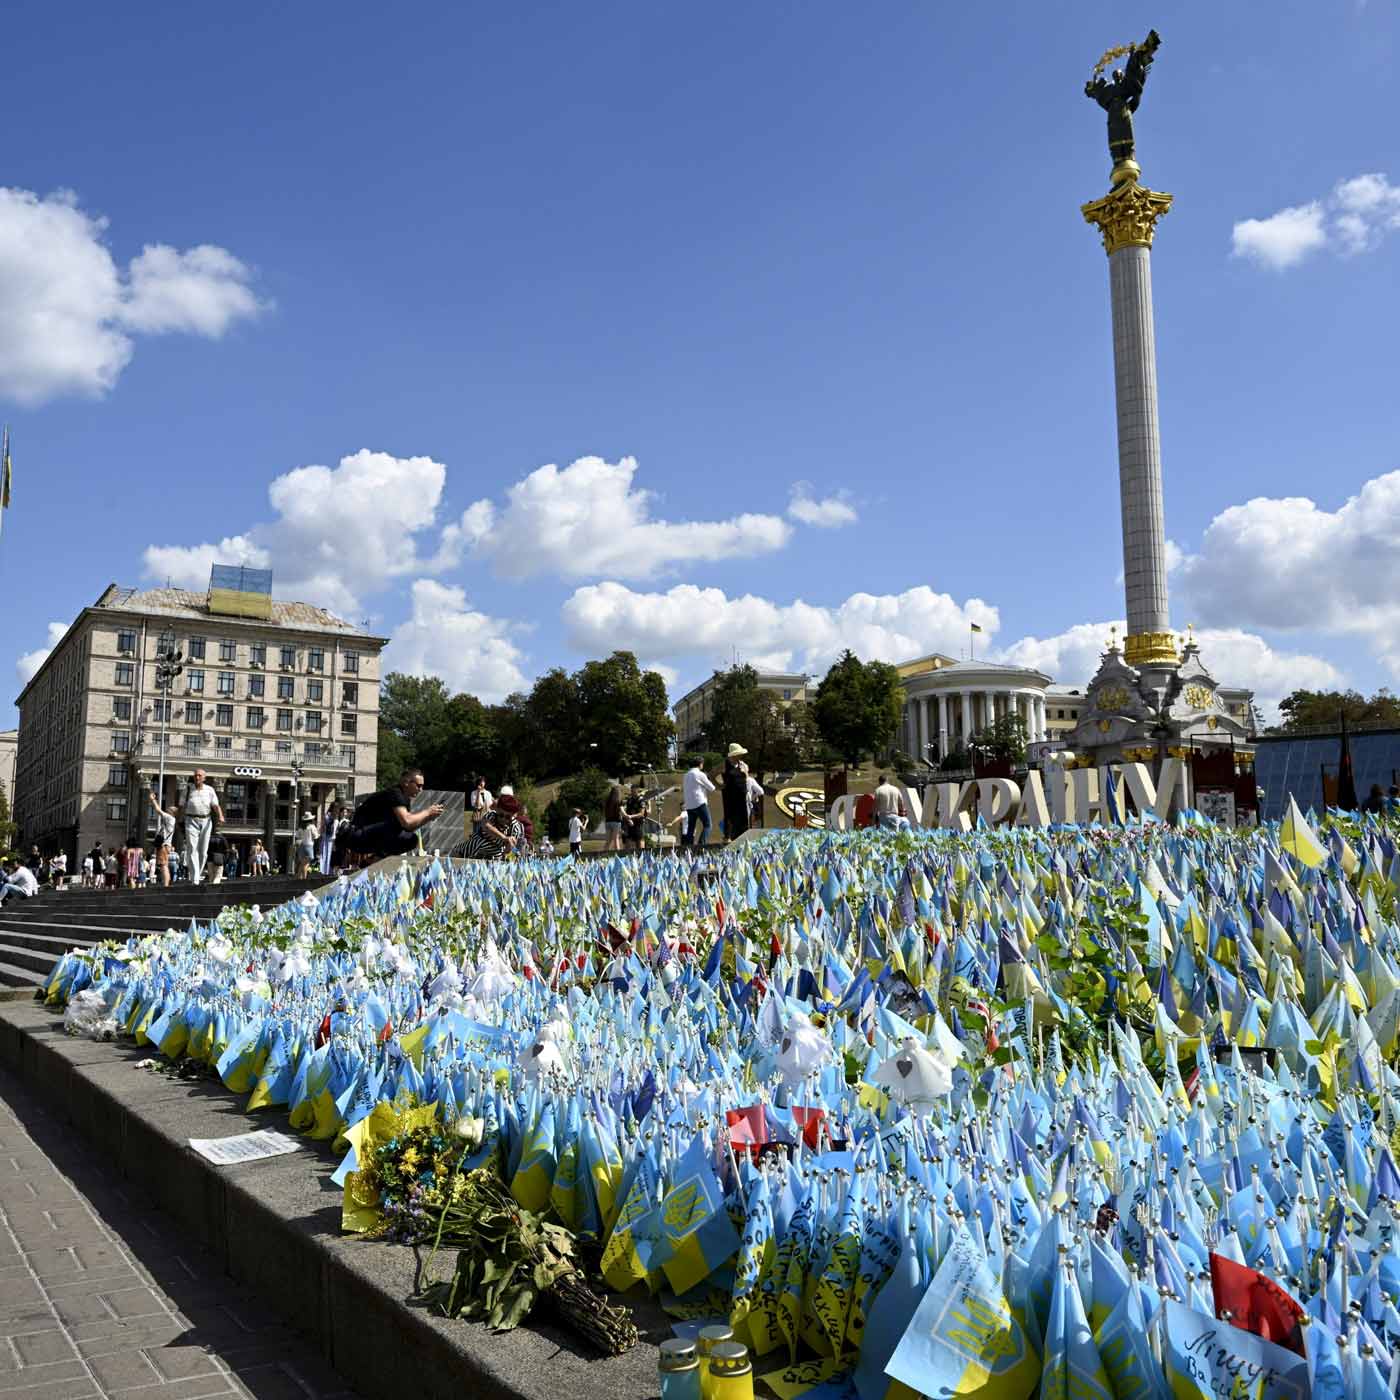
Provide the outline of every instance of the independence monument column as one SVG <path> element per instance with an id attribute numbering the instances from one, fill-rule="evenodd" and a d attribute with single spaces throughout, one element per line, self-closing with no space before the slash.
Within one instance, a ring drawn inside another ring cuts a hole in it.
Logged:
<path id="1" fill-rule="evenodd" d="M 1142 187 L 1135 155 L 1132 120 L 1160 39 L 1154 29 L 1144 42 L 1108 51 L 1100 61 L 1084 91 L 1107 111 L 1109 144 L 1113 165 L 1109 195 L 1081 207 L 1084 218 L 1099 229 L 1109 259 L 1127 626 L 1123 659 L 1133 667 L 1176 667 L 1179 657 L 1169 623 L 1166 575 L 1166 549 L 1160 449 L 1150 253 L 1157 220 L 1169 210 L 1173 196 Z M 1101 72 L 1114 59 L 1126 56 L 1127 62 L 1106 81 Z"/>

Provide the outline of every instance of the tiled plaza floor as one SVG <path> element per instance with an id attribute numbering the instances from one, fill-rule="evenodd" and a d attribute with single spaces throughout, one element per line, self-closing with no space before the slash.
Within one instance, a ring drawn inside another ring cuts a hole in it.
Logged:
<path id="1" fill-rule="evenodd" d="M 212 1258 L 185 1243 L 169 1219 L 127 1196 L 123 1182 L 39 1104 L 12 1075 L 0 1069 L 0 1397 L 45 1400 L 98 1396 L 137 1400 L 187 1400 L 230 1395 L 271 1400 L 353 1400 L 353 1393 L 307 1342 L 278 1323 L 266 1307 L 220 1272 Z"/>

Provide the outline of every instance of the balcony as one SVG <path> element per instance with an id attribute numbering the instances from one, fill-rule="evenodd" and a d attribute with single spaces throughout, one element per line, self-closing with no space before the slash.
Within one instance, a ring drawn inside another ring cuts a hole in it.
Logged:
<path id="1" fill-rule="evenodd" d="M 354 746 L 312 741 L 296 743 L 290 740 L 230 740 L 226 748 L 214 741 L 167 735 L 164 750 L 167 765 L 223 763 L 264 767 L 270 772 L 289 769 L 294 760 L 307 769 L 350 771 L 356 766 Z M 159 759 L 161 751 L 160 737 L 147 734 L 135 753 L 144 764 Z"/>

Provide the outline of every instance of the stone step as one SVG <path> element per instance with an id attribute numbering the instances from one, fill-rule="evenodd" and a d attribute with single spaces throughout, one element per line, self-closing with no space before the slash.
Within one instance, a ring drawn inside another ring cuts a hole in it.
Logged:
<path id="1" fill-rule="evenodd" d="M 29 989 L 36 991 L 42 988 L 47 979 L 47 974 L 38 972 L 26 967 L 22 967 L 0 960 L 0 989 L 10 989 L 14 991 L 23 991 Z M 0 959 L 4 951 L 0 950 Z"/>
<path id="2" fill-rule="evenodd" d="M 56 961 L 68 948 L 60 949 L 54 952 L 40 951 L 10 945 L 4 936 L 0 934 L 0 981 L 4 981 L 3 968 L 10 967 L 28 971 L 38 983 L 46 980 Z"/>

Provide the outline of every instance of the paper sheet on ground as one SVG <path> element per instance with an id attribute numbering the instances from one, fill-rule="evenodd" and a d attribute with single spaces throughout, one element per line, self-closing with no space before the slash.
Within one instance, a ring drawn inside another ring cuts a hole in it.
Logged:
<path id="1" fill-rule="evenodd" d="M 254 1161 L 283 1155 L 299 1150 L 302 1144 L 298 1139 L 278 1132 L 262 1130 L 219 1139 L 189 1139 L 190 1146 L 200 1155 L 217 1165 L 226 1165 Z"/>

